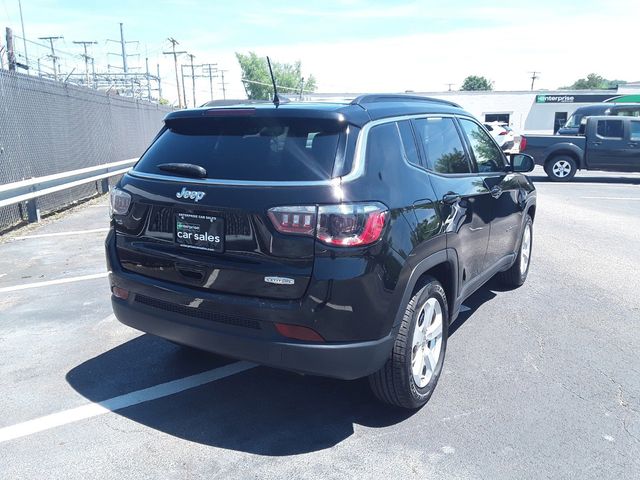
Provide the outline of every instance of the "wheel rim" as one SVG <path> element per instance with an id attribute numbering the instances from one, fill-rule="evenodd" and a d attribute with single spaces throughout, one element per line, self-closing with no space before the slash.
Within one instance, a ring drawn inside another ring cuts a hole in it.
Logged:
<path id="1" fill-rule="evenodd" d="M 552 170 L 555 176 L 559 178 L 563 178 L 567 176 L 571 173 L 572 167 L 568 161 L 564 160 L 560 160 L 553 164 Z"/>
<path id="2" fill-rule="evenodd" d="M 422 306 L 418 314 L 415 324 L 412 343 L 412 357 L 411 364 L 413 379 L 417 387 L 424 388 L 429 382 L 433 376 L 442 351 L 443 319 L 442 307 L 436 298 L 430 297 Z"/>
<path id="3" fill-rule="evenodd" d="M 520 274 L 523 275 L 527 271 L 530 259 L 531 249 L 531 226 L 527 224 L 523 233 L 522 243 L 521 247 L 520 258 Z"/>

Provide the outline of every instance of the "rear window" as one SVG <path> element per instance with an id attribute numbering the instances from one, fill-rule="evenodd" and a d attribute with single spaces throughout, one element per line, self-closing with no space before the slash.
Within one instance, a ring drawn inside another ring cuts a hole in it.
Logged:
<path id="1" fill-rule="evenodd" d="M 180 119 L 168 122 L 168 127 L 146 152 L 135 167 L 135 171 L 167 175 L 174 175 L 158 169 L 158 165 L 166 163 L 190 163 L 205 167 L 208 179 L 260 181 L 311 181 L 331 178 L 339 144 L 344 138 L 345 125 L 323 119 L 279 118 L 228 118 Z"/>

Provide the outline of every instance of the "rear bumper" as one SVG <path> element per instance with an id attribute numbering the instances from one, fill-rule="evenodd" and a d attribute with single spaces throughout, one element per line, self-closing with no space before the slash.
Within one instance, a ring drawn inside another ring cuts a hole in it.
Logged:
<path id="1" fill-rule="evenodd" d="M 273 323 L 278 322 L 311 327 L 320 332 L 322 323 L 341 324 L 346 320 L 360 321 L 359 315 L 329 308 L 318 311 L 308 307 L 309 302 L 272 300 L 203 291 L 150 278 L 121 269 L 116 255 L 112 231 L 107 238 L 106 245 L 110 284 L 130 292 L 126 301 L 112 296 L 113 311 L 120 322 L 137 329 L 182 344 L 218 354 L 297 372 L 344 379 L 353 379 L 366 376 L 380 369 L 389 357 L 395 338 L 395 328 L 381 338 L 319 342 L 307 342 L 290 339 L 279 334 Z"/>
<path id="2" fill-rule="evenodd" d="M 112 297 L 113 311 L 120 322 L 137 329 L 172 341 L 218 354 L 287 370 L 342 379 L 355 379 L 371 374 L 383 366 L 389 355 L 395 338 L 391 335 L 375 341 L 326 344 L 283 341 L 216 329 L 210 321 L 190 318 L 186 319 L 181 315 L 173 313 L 166 313 L 153 308 L 134 305 L 131 299 L 126 301 Z"/>

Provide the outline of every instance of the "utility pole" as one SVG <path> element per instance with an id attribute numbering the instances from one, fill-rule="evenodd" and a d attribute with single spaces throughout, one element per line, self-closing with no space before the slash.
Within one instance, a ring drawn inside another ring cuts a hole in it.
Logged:
<path id="1" fill-rule="evenodd" d="M 83 45 L 84 50 L 84 54 L 81 54 L 81 56 L 84 60 L 85 64 L 85 78 L 87 87 L 89 87 L 89 71 L 88 64 L 90 59 L 93 64 L 93 57 L 88 56 L 87 46 L 98 43 L 95 41 L 74 41 L 71 43 Z"/>
<path id="2" fill-rule="evenodd" d="M 202 64 L 203 72 L 204 73 L 208 76 L 210 85 L 210 100 L 213 100 L 213 79 L 215 75 L 214 74 L 217 70 L 217 64 Z"/>
<path id="3" fill-rule="evenodd" d="M 145 58 L 146 72 L 147 92 L 147 99 L 150 103 L 151 99 L 151 90 L 150 81 L 149 64 L 148 57 Z"/>
<path id="4" fill-rule="evenodd" d="M 195 86 L 195 78 L 194 65 L 193 61 L 195 57 L 195 55 L 191 54 L 187 54 L 190 59 L 191 72 L 192 86 L 193 106 L 195 109 L 196 105 Z"/>
<path id="5" fill-rule="evenodd" d="M 532 72 L 528 72 L 532 74 L 532 76 L 530 77 L 532 81 L 531 84 L 531 91 L 535 90 L 534 89 L 534 86 L 535 80 L 539 78 L 539 76 L 538 74 L 542 72 L 533 71 Z"/>
<path id="6" fill-rule="evenodd" d="M 11 71 L 16 71 L 16 58 L 14 48 L 13 32 L 11 28 L 6 27 L 7 61 L 8 65 L 8 69 Z"/>
<path id="7" fill-rule="evenodd" d="M 227 100 L 226 99 L 226 87 L 225 82 L 224 75 L 227 70 L 219 70 L 219 71 L 221 75 L 221 83 L 223 94 L 223 99 Z"/>
<path id="8" fill-rule="evenodd" d="M 157 64 L 157 72 L 158 92 L 158 102 L 159 104 L 162 97 L 161 77 L 160 75 L 160 66 L 161 65 Z"/>
<path id="9" fill-rule="evenodd" d="M 21 28 L 23 43 L 24 53 L 25 59 L 25 63 L 28 67 L 29 64 L 27 51 L 27 47 L 24 24 L 22 9 L 21 4 L 21 0 L 18 0 L 19 11 L 21 24 Z"/>
<path id="10" fill-rule="evenodd" d="M 453 87 L 454 83 L 446 83 L 445 85 L 449 86 L 448 87 L 448 91 L 451 92 L 452 90 L 452 85 Z"/>
<path id="11" fill-rule="evenodd" d="M 122 52 L 123 66 L 123 71 L 125 74 L 128 73 L 127 55 L 126 52 L 126 43 L 124 39 L 123 28 L 123 22 L 119 23 L 120 29 L 120 40 Z"/>
<path id="12" fill-rule="evenodd" d="M 182 87 L 184 102 L 184 107 L 188 109 L 188 104 L 186 94 L 185 80 L 184 69 L 185 65 L 181 64 L 180 68 L 181 70 Z"/>
<path id="13" fill-rule="evenodd" d="M 177 56 L 180 54 L 184 54 L 188 52 L 182 51 L 176 52 L 176 46 L 180 43 L 172 37 L 169 37 L 168 40 L 172 45 L 172 52 L 163 52 L 163 54 L 168 55 L 173 55 L 174 60 L 175 74 L 178 97 L 179 108 L 183 108 L 182 99 L 180 93 L 180 85 L 178 73 L 178 63 Z"/>
<path id="14" fill-rule="evenodd" d="M 50 43 L 51 53 L 50 57 L 53 63 L 54 78 L 57 82 L 58 79 L 58 63 L 57 65 L 58 58 L 55 53 L 54 44 L 54 40 L 63 39 L 63 36 L 50 36 L 48 37 L 39 37 L 40 40 L 48 40 Z"/>

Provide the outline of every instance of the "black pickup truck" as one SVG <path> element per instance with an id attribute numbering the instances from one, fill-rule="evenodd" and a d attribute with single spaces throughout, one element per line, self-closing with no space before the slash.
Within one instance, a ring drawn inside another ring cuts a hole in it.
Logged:
<path id="1" fill-rule="evenodd" d="M 573 178 L 578 169 L 626 172 L 640 172 L 640 117 L 623 117 L 597 116 L 588 118 L 584 136 L 530 135 L 521 136 L 520 152 L 526 153 L 534 157 L 536 163 L 543 166 L 550 179 L 556 181 L 567 181 Z"/>

